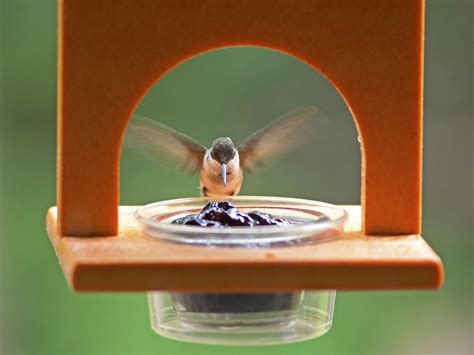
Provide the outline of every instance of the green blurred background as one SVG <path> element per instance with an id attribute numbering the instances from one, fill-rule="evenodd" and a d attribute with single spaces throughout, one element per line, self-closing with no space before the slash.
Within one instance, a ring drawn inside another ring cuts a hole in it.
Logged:
<path id="1" fill-rule="evenodd" d="M 44 218 L 48 207 L 55 204 L 56 82 L 56 2 L 47 0 L 0 0 L 1 52 L 0 179 L 0 292 L 0 354 L 439 354 L 472 354 L 472 270 L 472 200 L 473 128 L 472 25 L 473 3 L 469 1 L 427 1 L 426 21 L 425 116 L 423 223 L 424 236 L 444 260 L 447 278 L 443 289 L 434 292 L 339 292 L 333 329 L 320 339 L 289 345 L 244 348 L 195 345 L 176 342 L 159 337 L 150 330 L 145 294 L 73 294 L 68 288 L 45 232 Z M 207 145 L 218 135 L 229 135 L 237 141 L 286 111 L 302 105 L 318 105 L 330 119 L 310 152 L 301 152 L 246 180 L 242 194 L 299 196 L 336 203 L 359 203 L 360 185 L 360 155 L 355 128 L 347 107 L 335 89 L 320 75 L 296 60 L 284 55 L 257 48 L 233 48 L 210 53 L 188 61 L 161 80 L 142 101 L 137 111 L 193 136 Z M 121 170 L 121 204 L 140 204 L 164 199 L 198 194 L 198 180 L 160 167 L 133 152 L 123 151 Z"/>

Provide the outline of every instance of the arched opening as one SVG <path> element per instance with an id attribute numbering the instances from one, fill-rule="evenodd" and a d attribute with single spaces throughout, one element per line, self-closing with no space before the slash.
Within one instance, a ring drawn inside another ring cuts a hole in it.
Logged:
<path id="1" fill-rule="evenodd" d="M 283 158 L 257 174 L 245 177 L 240 195 L 275 195 L 308 198 L 336 203 L 360 204 L 360 165 L 361 155 L 356 126 L 344 99 L 332 83 L 316 70 L 293 56 L 277 51 L 259 47 L 240 47 L 228 47 L 198 55 L 180 64 L 155 83 L 138 104 L 135 113 L 158 121 L 190 136 L 207 146 L 218 136 L 229 136 L 238 144 L 256 130 L 261 128 L 274 119 L 294 108 L 309 105 L 316 106 L 328 117 L 318 126 L 321 130 L 312 143 Z M 190 177 L 149 160 L 123 147 L 121 159 L 121 204 L 141 204 L 164 199 L 198 195 L 199 180 L 196 176 Z"/>

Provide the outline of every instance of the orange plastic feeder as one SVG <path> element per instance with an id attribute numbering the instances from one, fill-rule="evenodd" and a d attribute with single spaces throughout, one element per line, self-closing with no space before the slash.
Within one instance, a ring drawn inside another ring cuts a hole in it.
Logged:
<path id="1" fill-rule="evenodd" d="M 48 232 L 70 287 L 76 291 L 143 291 L 158 290 L 216 292 L 272 292 L 286 290 L 328 290 L 437 289 L 443 283 L 443 264 L 421 236 L 422 129 L 424 0 L 243 1 L 119 0 L 114 1 L 60 0 L 59 5 L 58 157 L 58 175 L 57 206 L 50 209 L 47 216 Z M 283 52 L 297 58 L 323 74 L 337 88 L 352 112 L 362 143 L 362 173 L 361 206 L 344 206 L 349 215 L 342 237 L 330 242 L 286 248 L 258 249 L 228 248 L 210 249 L 143 237 L 133 216 L 136 206 L 119 206 L 119 161 L 122 138 L 128 122 L 141 99 L 154 83 L 180 63 L 205 52 L 231 46 L 257 46 Z"/>

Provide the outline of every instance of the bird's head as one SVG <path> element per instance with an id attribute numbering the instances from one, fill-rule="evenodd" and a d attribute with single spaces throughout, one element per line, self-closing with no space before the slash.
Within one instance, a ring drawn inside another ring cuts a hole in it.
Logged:
<path id="1" fill-rule="evenodd" d="M 236 151 L 235 147 L 232 141 L 229 137 L 218 138 L 214 141 L 211 148 L 211 157 L 219 163 L 221 167 L 221 173 L 224 185 L 225 187 L 227 183 L 227 164 L 235 157 Z"/>

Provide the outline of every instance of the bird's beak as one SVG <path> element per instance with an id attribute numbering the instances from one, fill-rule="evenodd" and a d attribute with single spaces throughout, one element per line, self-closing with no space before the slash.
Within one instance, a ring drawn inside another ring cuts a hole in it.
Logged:
<path id="1" fill-rule="evenodd" d="M 227 168 L 225 163 L 221 164 L 221 173 L 224 186 L 226 186 L 227 182 Z"/>

